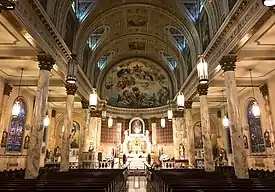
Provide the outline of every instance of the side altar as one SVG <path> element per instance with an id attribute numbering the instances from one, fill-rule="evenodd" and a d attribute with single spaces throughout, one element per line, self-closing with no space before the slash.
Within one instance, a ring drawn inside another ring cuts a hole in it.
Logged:
<path id="1" fill-rule="evenodd" d="M 127 162 L 130 163 L 130 168 L 133 169 L 143 169 L 145 164 L 143 163 L 147 161 L 147 157 L 152 151 L 152 146 L 149 137 L 149 130 L 146 130 L 144 122 L 141 118 L 137 117 L 135 117 L 130 120 L 129 125 L 129 129 L 124 132 L 123 150 L 123 154 L 125 154 L 127 158 Z"/>

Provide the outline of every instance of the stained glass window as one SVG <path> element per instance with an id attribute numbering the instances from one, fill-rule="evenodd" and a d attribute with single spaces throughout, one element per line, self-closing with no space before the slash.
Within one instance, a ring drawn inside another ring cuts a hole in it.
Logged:
<path id="1" fill-rule="evenodd" d="M 170 69 L 174 71 L 176 69 L 177 65 L 177 63 L 174 59 L 169 53 L 165 52 L 161 52 L 160 54 L 161 54 L 164 60 L 170 68 Z"/>
<path id="2" fill-rule="evenodd" d="M 265 152 L 265 147 L 264 138 L 262 133 L 261 122 L 260 117 L 255 117 L 252 111 L 252 107 L 255 101 L 255 99 L 248 104 L 247 113 L 247 119 L 249 127 L 250 135 L 251 147 L 251 151 L 252 153 Z"/>
<path id="3" fill-rule="evenodd" d="M 105 31 L 105 28 L 104 27 L 100 27 L 96 29 L 92 34 L 89 39 L 87 43 L 88 43 L 90 49 L 95 50 L 98 46 L 102 38 Z"/>
<path id="4" fill-rule="evenodd" d="M 20 106 L 21 106 L 19 115 L 17 116 L 12 116 L 11 119 L 8 131 L 8 137 L 6 150 L 10 152 L 20 152 L 22 147 L 22 143 L 24 130 L 24 127 L 26 119 L 26 105 L 25 101 L 21 98 L 19 98 L 15 101 L 19 102 Z"/>
<path id="5" fill-rule="evenodd" d="M 76 16 L 80 22 L 84 17 L 85 17 L 90 7 L 93 2 L 92 2 L 89 0 L 74 0 L 71 5 L 72 8 L 76 15 Z"/>
<path id="6" fill-rule="evenodd" d="M 102 56 L 98 62 L 98 68 L 101 70 L 104 68 L 111 56 L 112 55 L 115 53 L 112 51 L 111 51 L 107 53 Z"/>
<path id="7" fill-rule="evenodd" d="M 170 27 L 170 32 L 174 40 L 174 44 L 175 42 L 177 46 L 180 51 L 183 51 L 186 46 L 187 42 L 187 41 L 181 31 L 173 27 L 171 29 Z"/>

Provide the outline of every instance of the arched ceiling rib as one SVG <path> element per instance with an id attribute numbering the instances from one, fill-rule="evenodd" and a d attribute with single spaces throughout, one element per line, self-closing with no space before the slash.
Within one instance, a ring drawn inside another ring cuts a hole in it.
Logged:
<path id="1" fill-rule="evenodd" d="M 106 37 L 93 54 L 93 60 L 88 67 L 88 73 L 92 75 L 97 62 L 103 54 L 111 50 L 116 52 L 112 61 L 121 60 L 125 57 L 143 56 L 163 64 L 165 68 L 165 64 L 160 55 L 160 51 L 167 51 L 178 63 L 181 72 L 181 76 L 186 76 L 185 62 L 182 60 L 183 58 L 180 54 L 178 48 L 171 39 L 167 43 L 168 37 L 165 31 L 166 26 L 173 26 L 180 30 L 188 41 L 190 49 L 192 49 L 192 63 L 196 62 L 196 55 L 201 52 L 201 48 L 198 33 L 192 21 L 186 12 L 186 9 L 181 1 L 171 0 L 167 1 L 161 0 L 102 0 L 96 2 L 95 8 L 83 21 L 77 34 L 74 49 L 81 59 L 85 45 L 92 32 L 99 26 L 107 25 L 110 27 Z"/>

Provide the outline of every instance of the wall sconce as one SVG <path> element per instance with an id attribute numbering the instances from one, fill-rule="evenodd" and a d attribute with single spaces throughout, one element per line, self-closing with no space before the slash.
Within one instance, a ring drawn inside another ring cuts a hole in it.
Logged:
<path id="1" fill-rule="evenodd" d="M 204 56 L 202 55 L 200 55 L 199 58 L 197 65 L 197 69 L 198 73 L 199 81 L 200 84 L 207 84 L 208 82 L 208 64 L 204 58 Z"/>
<path id="2" fill-rule="evenodd" d="M 161 118 L 161 127 L 164 128 L 165 128 L 166 125 L 165 118 Z"/>
<path id="3" fill-rule="evenodd" d="M 68 63 L 68 71 L 67 75 L 66 82 L 69 83 L 73 84 L 76 83 L 77 70 L 77 66 L 78 66 L 76 58 L 76 54 L 71 54 L 71 58 Z"/>
<path id="4" fill-rule="evenodd" d="M 95 110 L 97 105 L 97 95 L 96 90 L 93 90 L 93 93 L 90 94 L 89 102 L 90 106 L 91 109 Z"/>

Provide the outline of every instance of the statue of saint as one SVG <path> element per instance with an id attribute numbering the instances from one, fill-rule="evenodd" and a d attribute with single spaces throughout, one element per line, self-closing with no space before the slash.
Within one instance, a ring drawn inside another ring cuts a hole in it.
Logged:
<path id="1" fill-rule="evenodd" d="M 180 157 L 184 157 L 185 149 L 183 145 L 181 143 L 179 146 L 179 155 Z"/>

